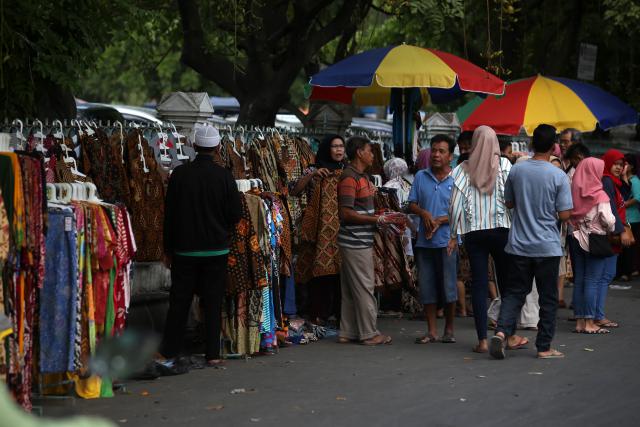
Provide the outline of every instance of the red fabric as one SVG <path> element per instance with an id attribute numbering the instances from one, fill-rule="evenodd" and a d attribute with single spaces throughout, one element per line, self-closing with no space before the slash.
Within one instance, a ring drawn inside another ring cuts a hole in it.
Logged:
<path id="1" fill-rule="evenodd" d="M 345 104 L 351 104 L 353 99 L 355 88 L 343 87 L 344 86 L 334 87 L 328 87 L 312 86 L 312 92 L 310 98 L 312 100 L 322 100 L 339 102 Z"/>
<path id="2" fill-rule="evenodd" d="M 514 135 L 518 135 L 524 120 L 528 99 L 535 77 L 514 82 L 507 85 L 504 96 L 488 96 L 469 116 L 464 122 L 462 126 L 463 130 L 473 131 L 478 127 L 482 125 L 487 125 L 494 129 L 497 134 Z"/>
<path id="3" fill-rule="evenodd" d="M 487 71 L 464 59 L 452 54 L 432 49 L 427 49 L 439 58 L 451 68 L 456 73 L 459 86 L 464 91 L 487 93 L 497 95 L 502 95 L 505 91 L 505 82 Z"/>
<path id="4" fill-rule="evenodd" d="M 588 158 L 580 162 L 573 177 L 571 185 L 571 189 L 574 207 L 571 216 L 573 221 L 581 219 L 595 206 L 601 203 L 609 202 L 609 197 L 603 188 L 602 181 L 602 177 L 604 169 L 604 162 L 596 158 Z"/>

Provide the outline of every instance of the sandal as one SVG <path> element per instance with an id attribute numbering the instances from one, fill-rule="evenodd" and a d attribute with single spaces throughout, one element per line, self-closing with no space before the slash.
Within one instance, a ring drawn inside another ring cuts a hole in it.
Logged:
<path id="1" fill-rule="evenodd" d="M 489 351 L 490 355 L 494 358 L 500 360 L 506 357 L 504 346 L 505 342 L 504 344 L 505 339 L 498 335 L 494 335 L 490 340 Z"/>
<path id="2" fill-rule="evenodd" d="M 607 320 L 603 322 L 595 322 L 596 326 L 598 326 L 602 328 L 619 328 L 619 324 L 615 322 L 608 320 Z"/>
<path id="3" fill-rule="evenodd" d="M 570 331 L 573 333 L 580 334 L 585 332 L 585 330 L 583 329 L 577 329 L 577 328 Z"/>
<path id="4" fill-rule="evenodd" d="M 447 334 L 444 334 L 440 341 L 440 342 L 445 343 L 455 343 L 457 342 L 456 339 L 453 334 Z"/>
<path id="5" fill-rule="evenodd" d="M 518 343 L 514 345 L 509 345 L 507 340 L 506 350 L 513 350 L 524 349 L 528 348 L 526 347 L 529 342 L 528 338 L 524 337 L 520 337 L 520 339 Z"/>
<path id="6" fill-rule="evenodd" d="M 378 335 L 368 340 L 362 341 L 362 345 L 368 346 L 387 345 L 392 343 L 392 339 L 390 336 L 382 335 Z"/>
<path id="7" fill-rule="evenodd" d="M 547 354 L 538 353 L 537 358 L 542 359 L 556 359 L 563 358 L 566 356 L 565 355 L 557 350 L 553 349 L 551 349 L 547 352 Z"/>
<path id="8" fill-rule="evenodd" d="M 338 337 L 337 341 L 335 341 L 339 344 L 346 344 L 355 342 L 355 340 L 344 337 Z"/>
<path id="9" fill-rule="evenodd" d="M 605 328 L 600 327 L 599 329 L 588 331 L 590 330 L 582 330 L 581 333 L 586 334 L 607 334 L 611 333 L 611 331 Z"/>
<path id="10" fill-rule="evenodd" d="M 427 344 L 434 343 L 438 341 L 437 337 L 435 337 L 431 335 L 425 335 L 427 336 L 417 338 L 414 340 L 415 344 Z"/>

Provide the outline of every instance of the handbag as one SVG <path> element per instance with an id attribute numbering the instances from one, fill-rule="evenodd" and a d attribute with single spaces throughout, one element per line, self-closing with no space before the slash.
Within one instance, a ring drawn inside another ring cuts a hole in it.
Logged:
<path id="1" fill-rule="evenodd" d="M 608 236 L 606 235 L 591 233 L 590 232 L 588 236 L 589 246 L 589 252 L 592 256 L 604 258 L 612 256 L 615 254 Z"/>

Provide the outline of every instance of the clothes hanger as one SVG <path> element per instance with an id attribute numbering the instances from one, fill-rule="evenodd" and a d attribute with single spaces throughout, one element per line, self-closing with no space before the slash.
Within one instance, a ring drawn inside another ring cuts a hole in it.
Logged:
<path id="1" fill-rule="evenodd" d="M 19 128 L 20 129 L 16 130 L 16 136 L 18 140 L 19 144 L 18 149 L 23 150 L 24 150 L 25 146 L 26 138 L 24 135 L 24 127 L 23 122 L 19 119 L 15 119 L 12 123 L 13 126 L 16 122 L 19 126 Z"/>
<path id="2" fill-rule="evenodd" d="M 123 126 L 121 122 L 119 121 L 115 121 L 114 124 L 119 130 L 120 134 L 120 145 L 121 159 L 123 165 L 125 163 L 124 158 L 124 139 Z"/>
<path id="3" fill-rule="evenodd" d="M 57 123 L 58 127 L 55 133 L 53 133 L 53 137 L 59 139 L 61 139 L 64 143 L 64 131 L 63 126 L 61 121 L 56 119 L 53 122 L 54 127 Z"/>
<path id="4" fill-rule="evenodd" d="M 144 173 L 149 173 L 149 169 L 147 168 L 146 161 L 144 157 L 144 153 L 142 143 L 142 139 L 141 134 L 139 130 L 137 130 L 138 138 L 139 142 L 137 146 L 140 152 L 140 158 L 143 165 L 143 169 Z"/>
<path id="5" fill-rule="evenodd" d="M 43 124 L 39 119 L 35 119 L 33 124 L 38 126 L 38 130 L 32 135 L 36 138 L 40 138 L 40 142 L 36 144 L 35 150 L 40 152 L 44 154 L 45 153 L 44 142 L 45 136 L 43 132 Z"/>

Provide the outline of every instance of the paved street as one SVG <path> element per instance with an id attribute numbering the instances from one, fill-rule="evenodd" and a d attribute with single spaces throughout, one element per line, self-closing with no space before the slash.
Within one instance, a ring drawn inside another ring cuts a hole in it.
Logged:
<path id="1" fill-rule="evenodd" d="M 469 351 L 475 341 L 472 318 L 457 319 L 457 344 L 414 345 L 413 340 L 424 327 L 422 322 L 403 320 L 381 320 L 380 329 L 394 337 L 394 345 L 375 348 L 353 345 L 339 345 L 330 340 L 281 350 L 280 355 L 241 361 L 229 361 L 226 370 L 208 369 L 154 381 L 129 383 L 127 393 L 120 393 L 115 398 L 90 401 L 76 400 L 75 406 L 46 406 L 45 416 L 71 412 L 103 415 L 125 426 L 209 426 L 216 425 L 393 426 L 397 425 L 462 426 L 636 426 L 640 424 L 636 417 L 640 376 L 638 355 L 640 351 L 640 283 L 635 281 L 633 290 L 611 290 L 608 302 L 608 317 L 620 322 L 622 327 L 609 335 L 591 336 L 570 333 L 573 323 L 566 321 L 569 310 L 560 310 L 555 345 L 568 356 L 563 360 L 536 360 L 534 347 L 508 352 L 508 360 L 496 361 Z M 245 389 L 245 393 L 231 394 L 233 389 Z"/>

